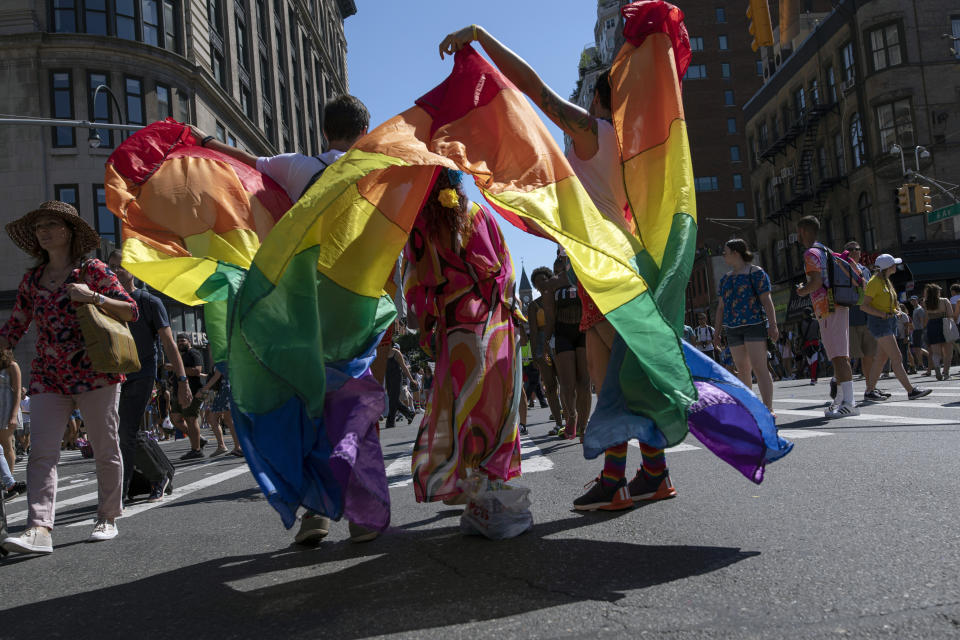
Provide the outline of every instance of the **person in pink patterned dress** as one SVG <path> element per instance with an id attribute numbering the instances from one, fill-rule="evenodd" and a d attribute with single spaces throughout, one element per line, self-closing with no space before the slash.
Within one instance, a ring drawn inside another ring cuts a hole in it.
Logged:
<path id="1" fill-rule="evenodd" d="M 436 358 L 436 367 L 428 407 L 420 425 L 413 453 L 413 482 L 417 501 L 463 502 L 457 480 L 465 478 L 469 470 L 478 470 L 492 480 L 508 480 L 520 474 L 520 445 L 518 427 L 521 377 L 516 328 L 519 318 L 514 297 L 513 268 L 501 231 L 486 208 L 470 203 L 461 187 L 462 173 L 441 168 L 433 189 L 415 223 L 404 253 L 408 263 L 403 284 L 407 301 L 419 326 L 422 347 Z"/>
<path id="2" fill-rule="evenodd" d="M 137 306 L 102 260 L 83 258 L 100 244 L 99 237 L 70 204 L 50 200 L 5 227 L 13 242 L 39 262 L 26 272 L 19 286 L 13 312 L 0 331 L 0 347 L 13 348 L 34 321 L 37 331 L 36 356 L 32 363 L 30 386 L 32 422 L 32 448 L 27 467 L 29 510 L 26 529 L 20 536 L 3 539 L 3 548 L 12 553 L 51 553 L 60 447 L 63 428 L 75 406 L 82 412 L 96 460 L 99 500 L 97 519 L 91 540 L 108 540 L 117 536 L 115 520 L 122 512 L 122 465 L 118 434 L 118 401 L 123 375 L 97 372 L 91 366 L 75 311 L 78 304 L 92 303 L 106 313 L 123 321 L 137 320 Z"/>

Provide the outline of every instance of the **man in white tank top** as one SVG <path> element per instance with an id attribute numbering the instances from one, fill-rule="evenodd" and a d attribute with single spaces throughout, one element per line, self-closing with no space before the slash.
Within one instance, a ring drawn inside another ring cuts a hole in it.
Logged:
<path id="1" fill-rule="evenodd" d="M 440 45 L 440 56 L 452 54 L 473 41 L 478 42 L 496 66 L 516 87 L 533 101 L 573 141 L 566 156 L 585 189 L 602 214 L 629 232 L 633 232 L 634 218 L 630 214 L 622 178 L 621 161 L 615 131 L 612 125 L 611 94 L 608 72 L 599 74 L 589 111 L 563 98 L 548 86 L 543 81 L 529 64 L 478 25 L 471 25 L 446 36 Z M 607 450 L 603 470 L 586 494 L 573 501 L 577 510 L 617 510 L 629 508 L 637 501 L 666 499 L 676 495 L 667 471 L 662 450 L 642 445 L 643 466 L 629 484 L 625 477 L 627 442 Z M 587 364 L 590 376 L 598 392 L 602 386 L 616 332 L 607 320 L 603 319 L 587 328 Z"/>

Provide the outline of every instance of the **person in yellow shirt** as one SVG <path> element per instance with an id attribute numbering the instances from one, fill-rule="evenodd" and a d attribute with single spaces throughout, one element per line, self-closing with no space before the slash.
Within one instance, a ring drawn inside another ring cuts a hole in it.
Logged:
<path id="1" fill-rule="evenodd" d="M 900 312 L 897 303 L 897 293 L 889 278 L 903 260 L 888 254 L 881 254 L 876 259 L 874 264 L 878 271 L 867 283 L 861 308 L 868 316 L 868 329 L 877 340 L 879 357 L 874 359 L 872 368 L 867 374 L 867 384 L 864 401 L 884 401 L 890 396 L 876 389 L 876 384 L 885 362 L 888 358 L 895 375 L 908 394 L 910 400 L 921 398 L 931 393 L 931 389 L 922 389 L 911 384 L 904 369 L 899 349 L 896 342 L 897 316 Z"/>

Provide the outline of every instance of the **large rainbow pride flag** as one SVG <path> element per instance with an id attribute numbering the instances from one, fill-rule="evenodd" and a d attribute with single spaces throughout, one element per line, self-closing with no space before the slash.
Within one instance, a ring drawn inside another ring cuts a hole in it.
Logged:
<path id="1" fill-rule="evenodd" d="M 451 75 L 407 110 L 379 126 L 329 168 L 260 240 L 251 261 L 231 262 L 212 250 L 223 227 L 212 221 L 206 244 L 189 243 L 178 217 L 219 220 L 232 215 L 203 195 L 208 184 L 189 183 L 190 203 L 158 210 L 115 160 L 135 152 L 124 143 L 110 158 L 117 176 L 107 180 L 112 210 L 124 219 L 125 238 L 138 241 L 123 255 L 133 274 L 185 301 L 200 302 L 230 293 L 225 335 L 237 426 L 252 472 L 288 527 L 301 505 L 383 530 L 389 522 L 389 505 L 379 444 L 370 425 L 382 405 L 382 391 L 369 377 L 369 362 L 396 309 L 383 289 L 438 171 L 444 166 L 468 172 L 493 208 L 518 228 L 552 239 L 565 248 L 577 278 L 619 333 L 605 386 L 585 440 L 585 455 L 596 456 L 605 448 L 634 437 L 658 447 L 681 442 L 690 428 L 709 448 L 757 483 L 767 462 L 786 454 L 792 445 L 779 438 L 769 413 L 749 390 L 681 340 L 684 289 L 690 272 L 696 227 L 693 179 L 678 82 L 690 54 L 679 9 L 660 1 L 636 3 L 625 8 L 627 41 L 610 74 L 614 91 L 614 122 L 621 148 L 623 172 L 637 233 L 629 234 L 598 212 L 549 133 L 523 95 L 469 46 L 457 53 Z M 188 263 L 171 279 L 158 266 L 186 256 L 214 260 L 216 266 Z M 226 263 L 243 270 L 243 278 L 223 278 Z M 247 190 L 230 205 L 244 210 L 253 192 Z M 128 216 L 133 201 L 153 215 Z M 183 150 L 192 160 L 199 148 Z"/>

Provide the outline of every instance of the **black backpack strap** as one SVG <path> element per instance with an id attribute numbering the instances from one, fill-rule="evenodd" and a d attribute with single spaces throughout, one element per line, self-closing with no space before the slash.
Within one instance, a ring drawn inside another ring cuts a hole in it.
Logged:
<path id="1" fill-rule="evenodd" d="M 314 158 L 322 165 L 321 169 L 314 174 L 310 179 L 300 194 L 298 201 L 307 192 L 320 177 L 325 170 L 329 165 L 323 160 L 318 156 L 311 156 Z"/>

